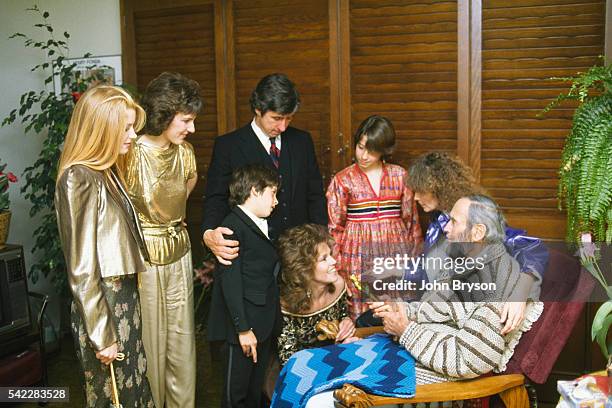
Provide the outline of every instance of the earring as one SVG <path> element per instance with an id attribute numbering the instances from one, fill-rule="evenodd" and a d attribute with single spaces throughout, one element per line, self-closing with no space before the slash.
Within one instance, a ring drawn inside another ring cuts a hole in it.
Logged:
<path id="1" fill-rule="evenodd" d="M 308 289 L 306 293 L 307 298 L 310 300 L 312 295 L 312 293 L 311 289 Z"/>

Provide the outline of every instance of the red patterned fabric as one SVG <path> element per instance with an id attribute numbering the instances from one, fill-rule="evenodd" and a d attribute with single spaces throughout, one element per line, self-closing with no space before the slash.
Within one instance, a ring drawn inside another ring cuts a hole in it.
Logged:
<path id="1" fill-rule="evenodd" d="M 397 254 L 415 254 L 415 244 L 422 243 L 422 234 L 418 220 L 418 215 L 412 191 L 406 187 L 404 180 L 408 177 L 406 170 L 399 166 L 391 164 L 384 164 L 380 184 L 380 192 L 376 194 L 364 172 L 355 164 L 344 169 L 335 175 L 330 184 L 326 195 L 328 201 L 329 229 L 336 243 L 333 251 L 338 263 L 337 269 L 345 280 L 351 297 L 349 309 L 352 318 L 355 319 L 368 308 L 362 304 L 360 286 L 363 271 L 371 271 L 371 260 L 376 257 L 393 257 Z"/>
<path id="2" fill-rule="evenodd" d="M 275 143 L 275 137 L 271 138 L 270 139 L 271 144 L 270 148 L 270 152 L 269 153 L 273 163 L 277 169 L 278 167 L 279 169 L 280 151 L 278 148 Z"/>

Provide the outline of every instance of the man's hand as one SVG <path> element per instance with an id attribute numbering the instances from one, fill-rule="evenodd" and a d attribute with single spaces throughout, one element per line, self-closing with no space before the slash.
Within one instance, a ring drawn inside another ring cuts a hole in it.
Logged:
<path id="1" fill-rule="evenodd" d="M 383 324 L 385 332 L 394 336 L 398 338 L 403 334 L 407 327 L 409 323 L 406 313 L 405 309 L 402 303 L 397 303 L 391 306 L 393 306 L 391 311 L 384 310 L 376 314 L 383 319 Z"/>
<path id="2" fill-rule="evenodd" d="M 112 345 L 108 347 L 97 352 L 96 353 L 96 358 L 100 360 L 103 364 L 108 365 L 113 361 L 116 359 L 118 350 L 117 343 L 113 343 Z"/>
<path id="3" fill-rule="evenodd" d="M 239 342 L 244 354 L 248 357 L 252 357 L 254 363 L 257 363 L 257 349 L 256 351 L 257 344 L 257 340 L 252 330 L 249 330 L 244 332 L 239 333 Z"/>
<path id="4" fill-rule="evenodd" d="M 349 338 L 354 335 L 355 331 L 355 326 L 352 320 L 348 316 L 340 322 L 339 326 L 339 330 L 337 334 L 335 339 L 336 343 L 341 343 Z"/>
<path id="5" fill-rule="evenodd" d="M 505 335 L 514 330 L 518 328 L 523 321 L 525 316 L 526 302 L 506 302 L 503 308 L 500 321 L 502 324 L 506 323 L 502 329 L 501 334 Z"/>
<path id="6" fill-rule="evenodd" d="M 203 235 L 204 244 L 210 249 L 220 263 L 224 265 L 231 265 L 231 260 L 238 256 L 239 242 L 235 240 L 226 240 L 223 235 L 230 235 L 234 233 L 231 229 L 223 227 L 218 227 L 213 230 L 207 230 Z"/>

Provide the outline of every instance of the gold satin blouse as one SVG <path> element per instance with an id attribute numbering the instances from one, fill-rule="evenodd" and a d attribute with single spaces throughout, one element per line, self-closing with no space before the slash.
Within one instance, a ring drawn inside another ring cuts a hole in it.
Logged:
<path id="1" fill-rule="evenodd" d="M 127 275 L 145 271 L 146 250 L 133 208 L 124 189 L 114 173 L 110 173 L 118 192 L 113 197 L 109 188 L 109 181 L 101 171 L 94 170 L 82 165 L 74 165 L 64 171 L 57 184 L 55 195 L 55 204 L 60 240 L 65 257 L 69 284 L 76 305 L 84 321 L 88 336 L 97 351 L 109 346 L 117 340 L 117 335 L 112 322 L 112 313 L 105 299 L 101 283 L 102 278 Z"/>
<path id="2" fill-rule="evenodd" d="M 142 138 L 136 141 L 127 156 L 125 174 L 128 193 L 137 211 L 140 222 L 142 226 L 151 263 L 158 265 L 166 265 L 177 261 L 190 250 L 190 243 L 188 234 L 182 223 L 185 218 L 187 197 L 188 199 L 187 181 L 197 175 L 195 156 L 192 145 L 186 142 L 180 145 L 171 144 L 166 148 L 161 148 L 145 143 Z"/>

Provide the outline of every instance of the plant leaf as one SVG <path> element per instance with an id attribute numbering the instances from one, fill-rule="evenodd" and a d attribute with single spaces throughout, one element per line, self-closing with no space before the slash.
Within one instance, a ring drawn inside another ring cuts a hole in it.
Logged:
<path id="1" fill-rule="evenodd" d="M 608 300 L 600 306 L 595 315 L 593 321 L 592 328 L 591 332 L 592 340 L 595 340 L 597 333 L 601 330 L 608 315 L 612 314 L 612 300 Z"/>
<path id="2" fill-rule="evenodd" d="M 611 345 L 607 344 L 607 337 L 609 329 L 612 324 L 612 313 L 611 315 L 606 316 L 602 326 L 596 335 L 596 340 L 606 359 L 608 359 L 609 355 L 609 349 Z"/>

